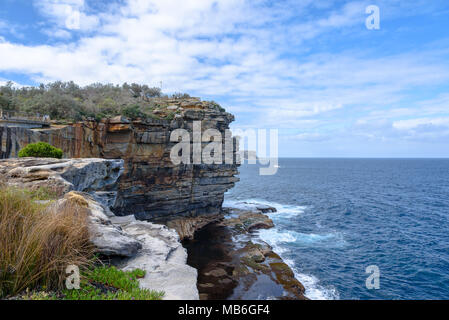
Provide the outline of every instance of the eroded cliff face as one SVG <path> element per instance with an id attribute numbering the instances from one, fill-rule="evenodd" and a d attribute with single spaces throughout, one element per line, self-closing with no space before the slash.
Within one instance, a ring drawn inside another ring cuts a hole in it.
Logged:
<path id="1" fill-rule="evenodd" d="M 138 219 L 164 222 L 182 217 L 195 218 L 201 216 L 212 217 L 220 212 L 225 192 L 232 187 L 237 180 L 236 149 L 236 140 L 232 139 L 233 145 L 232 152 L 233 164 L 184 164 L 174 165 L 170 158 L 170 151 L 176 142 L 170 142 L 170 133 L 176 129 L 186 129 L 192 136 L 194 120 L 201 122 L 201 130 L 216 129 L 222 133 L 224 146 L 225 140 L 225 131 L 234 119 L 232 115 L 223 111 L 214 104 L 193 99 L 180 101 L 176 100 L 169 101 L 168 109 L 172 112 L 169 118 L 130 121 L 122 117 L 101 120 L 100 122 L 90 121 L 66 125 L 53 126 L 49 129 L 33 129 L 0 127 L 0 158 L 16 157 L 19 150 L 29 143 L 44 141 L 62 149 L 66 158 L 93 158 L 124 159 L 124 171 L 118 182 L 118 194 L 112 209 L 116 215 L 134 214 Z M 203 142 L 203 147 L 209 142 Z"/>
<path id="2" fill-rule="evenodd" d="M 108 262 L 113 262 L 118 267 L 125 270 L 143 269 L 146 273 L 144 278 L 139 279 L 140 287 L 165 292 L 164 299 L 198 299 L 197 278 L 197 270 L 187 264 L 187 253 L 181 243 L 176 230 L 167 228 L 166 226 L 145 221 L 137 221 L 132 215 L 124 217 L 117 217 L 109 209 L 109 202 L 115 198 L 117 184 L 116 182 L 123 170 L 123 160 L 99 159 L 58 159 L 38 158 L 0 159 L 0 185 L 37 190 L 43 187 L 48 189 L 54 199 L 40 202 L 48 204 L 47 211 L 62 212 L 68 206 L 76 205 L 86 209 L 88 220 L 89 236 L 97 254 Z"/>

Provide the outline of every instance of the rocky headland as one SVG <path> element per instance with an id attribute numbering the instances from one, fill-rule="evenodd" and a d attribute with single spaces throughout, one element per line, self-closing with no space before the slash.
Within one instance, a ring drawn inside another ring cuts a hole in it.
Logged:
<path id="1" fill-rule="evenodd" d="M 0 184 L 30 189 L 48 188 L 57 196 L 50 205 L 62 207 L 70 202 L 76 202 L 89 210 L 90 238 L 101 258 L 124 270 L 139 268 L 146 271 L 145 277 L 139 280 L 141 287 L 165 291 L 165 299 L 304 299 L 304 288 L 294 277 L 293 272 L 269 246 L 256 238 L 257 229 L 274 227 L 272 221 L 264 214 L 275 209 L 270 207 L 256 206 L 248 209 L 222 208 L 225 192 L 238 181 L 238 145 L 236 139 L 225 134 L 234 117 L 213 103 L 190 98 L 179 100 L 163 100 L 152 118 L 130 120 L 121 116 L 98 121 L 90 120 L 74 123 L 55 122 L 48 129 L 29 129 L 17 127 L 0 127 L 0 159 Z M 183 128 L 192 133 L 192 121 L 200 121 L 202 133 L 208 129 L 215 129 L 222 133 L 224 145 L 229 138 L 233 143 L 233 164 L 173 164 L 170 158 L 170 151 L 176 142 L 169 141 L 172 130 Z M 65 159 L 17 158 L 18 151 L 28 144 L 43 141 L 63 150 Z"/>
<path id="2" fill-rule="evenodd" d="M 234 186 L 237 181 L 237 160 L 230 164 L 186 164 L 174 165 L 170 158 L 170 152 L 175 143 L 170 141 L 170 133 L 176 129 L 185 129 L 192 134 L 194 121 L 201 122 L 201 132 L 211 129 L 219 130 L 223 138 L 223 145 L 227 138 L 225 132 L 235 117 L 213 103 L 192 98 L 180 100 L 170 99 L 160 100 L 159 108 L 155 110 L 152 118 L 130 120 L 121 116 L 103 119 L 99 122 L 93 119 L 75 123 L 63 124 L 56 122 L 48 129 L 30 129 L 18 127 L 0 127 L 0 159 L 17 157 L 20 150 L 29 143 L 43 141 L 63 150 L 65 158 L 89 158 L 122 159 L 124 164 L 123 172 L 117 182 L 117 197 L 112 209 L 116 215 L 135 215 L 137 219 L 163 222 L 172 221 L 178 218 L 206 216 L 210 217 L 220 212 L 225 192 Z M 190 228 L 202 225 L 201 221 L 183 219 L 173 225 L 191 236 Z M 238 146 L 236 142 L 232 151 L 235 159 Z M 184 227 L 183 221 L 188 221 Z"/>

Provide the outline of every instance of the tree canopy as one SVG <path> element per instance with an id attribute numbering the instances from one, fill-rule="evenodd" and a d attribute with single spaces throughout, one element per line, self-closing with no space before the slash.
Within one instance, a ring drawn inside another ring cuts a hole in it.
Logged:
<path id="1" fill-rule="evenodd" d="M 82 87 L 72 81 L 68 82 L 57 81 L 36 87 L 14 87 L 12 82 L 8 82 L 6 85 L 0 86 L 0 108 L 4 110 L 21 112 L 33 114 L 47 114 L 53 119 L 76 121 L 92 118 L 99 119 L 106 117 L 111 117 L 123 114 L 130 117 L 141 117 L 147 115 L 151 115 L 153 110 L 158 106 L 158 100 L 165 98 L 174 98 L 163 94 L 160 88 L 137 84 L 136 83 L 119 85 L 96 83 Z M 190 97 L 189 95 L 176 93 L 176 96 Z"/>

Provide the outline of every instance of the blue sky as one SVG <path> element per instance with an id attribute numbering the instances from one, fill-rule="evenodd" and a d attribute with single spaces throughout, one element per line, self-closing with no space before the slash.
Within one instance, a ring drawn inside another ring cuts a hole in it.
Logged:
<path id="1" fill-rule="evenodd" d="M 35 85 L 56 80 L 72 80 L 82 85 L 97 82 L 114 83 L 135 82 L 158 86 L 162 80 L 164 92 L 187 92 L 192 95 L 217 101 L 237 117 L 232 128 L 275 128 L 279 130 L 279 154 L 283 156 L 306 157 L 449 157 L 449 2 L 445 0 L 322 1 L 302 0 L 291 1 L 197 0 L 124 0 L 116 1 L 70 0 L 2 0 L 0 4 L 0 84 L 10 79 L 19 85 Z M 369 4 L 380 8 L 380 30 L 367 30 L 365 23 L 368 14 L 364 11 Z"/>

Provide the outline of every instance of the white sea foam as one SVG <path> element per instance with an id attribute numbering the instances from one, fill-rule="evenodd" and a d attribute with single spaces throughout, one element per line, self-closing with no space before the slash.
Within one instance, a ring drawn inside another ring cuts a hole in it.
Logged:
<path id="1" fill-rule="evenodd" d="M 338 300 L 339 296 L 338 291 L 333 287 L 327 287 L 319 285 L 319 280 L 315 276 L 311 275 L 304 274 L 299 272 L 292 266 L 296 278 L 304 285 L 305 289 L 305 296 L 312 300 Z"/>
<path id="2" fill-rule="evenodd" d="M 303 284 L 306 290 L 304 295 L 313 300 L 328 300 L 339 299 L 338 291 L 333 287 L 320 285 L 319 279 L 312 275 L 301 273 L 295 265 L 294 261 L 286 257 L 289 250 L 285 245 L 296 243 L 305 246 L 315 246 L 319 245 L 330 246 L 337 246 L 344 245 L 343 235 L 336 233 L 317 234 L 311 233 L 309 234 L 297 232 L 290 230 L 280 230 L 276 228 L 259 230 L 257 234 L 261 240 L 271 245 L 274 251 L 281 256 L 285 263 L 289 265 L 295 273 L 295 277 Z M 246 210 L 254 209 L 259 205 L 266 205 L 276 208 L 277 212 L 267 214 L 276 222 L 278 220 L 290 219 L 296 216 L 303 214 L 306 207 L 302 206 L 287 205 L 256 199 L 249 199 L 240 201 L 230 200 L 226 200 L 222 206 Z"/>
<path id="3" fill-rule="evenodd" d="M 318 236 L 320 235 L 310 235 L 302 234 L 291 231 L 280 231 L 275 228 L 271 228 L 273 229 L 261 230 L 258 233 L 261 239 L 271 245 L 274 251 L 280 255 L 285 263 L 291 267 L 295 274 L 295 278 L 299 280 L 305 287 L 305 296 L 313 300 L 332 300 L 339 299 L 338 291 L 333 287 L 319 285 L 319 279 L 312 275 L 308 274 L 302 273 L 297 269 L 293 260 L 284 257 L 289 250 L 282 245 L 286 243 L 297 243 L 299 238 L 310 244 L 310 243 L 332 238 L 332 235 Z"/>
<path id="4" fill-rule="evenodd" d="M 283 260 L 293 271 L 295 275 L 295 278 L 303 284 L 305 288 L 305 296 L 312 300 L 338 300 L 339 296 L 338 292 L 335 287 L 328 286 L 324 286 L 319 284 L 319 279 L 316 277 L 310 274 L 301 273 L 295 266 L 294 260 L 288 259 L 283 259 Z"/>
<path id="5" fill-rule="evenodd" d="M 262 240 L 272 245 L 282 245 L 282 243 L 296 243 L 300 245 L 308 246 L 311 245 L 315 246 L 319 245 L 326 246 L 338 247 L 344 245 L 344 241 L 341 235 L 337 233 L 319 234 L 309 233 L 311 234 L 297 232 L 288 230 L 279 230 L 276 228 L 272 228 L 270 229 L 263 229 L 258 231 L 258 234 Z"/>
<path id="6" fill-rule="evenodd" d="M 292 231 L 280 231 L 275 228 L 270 228 L 272 229 L 264 229 L 258 230 L 258 234 L 261 239 L 266 242 L 273 246 L 278 245 L 282 243 L 287 243 L 296 242 L 297 240 Z"/>
<path id="7" fill-rule="evenodd" d="M 249 210 L 254 209 L 258 206 L 263 205 L 272 207 L 276 208 L 277 212 L 272 213 L 268 213 L 269 217 L 275 219 L 286 219 L 294 217 L 300 215 L 304 213 L 304 210 L 308 207 L 304 206 L 286 205 L 268 201 L 257 199 L 249 199 L 247 200 L 238 201 L 234 200 L 225 200 L 223 204 L 224 208 L 225 207 L 235 208 L 243 210 Z"/>

